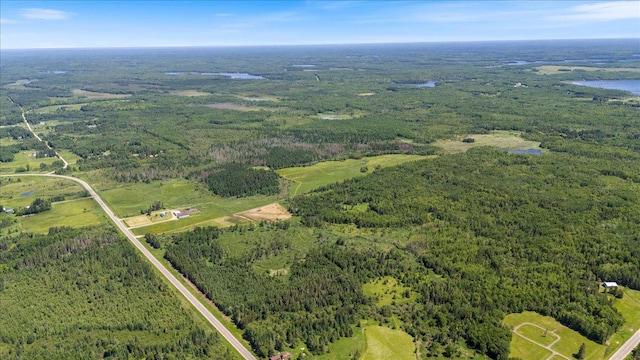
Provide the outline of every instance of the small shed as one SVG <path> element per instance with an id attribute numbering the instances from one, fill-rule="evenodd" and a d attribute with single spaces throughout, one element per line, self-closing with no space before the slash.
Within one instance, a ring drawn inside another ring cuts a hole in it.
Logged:
<path id="1" fill-rule="evenodd" d="M 616 282 L 606 281 L 602 283 L 602 286 L 606 289 L 613 289 L 618 287 L 618 284 Z"/>

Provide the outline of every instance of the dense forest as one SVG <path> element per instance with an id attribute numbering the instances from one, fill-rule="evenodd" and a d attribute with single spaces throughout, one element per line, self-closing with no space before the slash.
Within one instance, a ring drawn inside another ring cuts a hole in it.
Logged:
<path id="1" fill-rule="evenodd" d="M 127 242 L 111 227 L 86 228 L 81 230 L 62 227 L 51 228 L 47 236 L 25 234 L 2 238 L 0 242 L 0 299 L 4 316 L 0 317 L 0 354 L 3 359 L 45 358 L 90 359 L 102 358 L 113 359 L 144 358 L 201 358 L 236 359 L 235 355 L 218 336 L 195 321 L 174 296 L 173 292 L 165 285 Z"/>

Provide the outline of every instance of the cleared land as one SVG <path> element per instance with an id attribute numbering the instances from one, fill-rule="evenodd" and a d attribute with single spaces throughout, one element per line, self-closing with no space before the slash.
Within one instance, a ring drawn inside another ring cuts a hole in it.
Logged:
<path id="1" fill-rule="evenodd" d="M 262 107 L 254 106 L 247 106 L 246 104 L 226 102 L 221 103 L 217 103 L 204 105 L 204 106 L 215 109 L 230 110 L 240 111 L 244 111 L 248 112 L 251 111 L 270 110 L 274 110 L 274 109 Z"/>
<path id="2" fill-rule="evenodd" d="M 546 339 L 541 339 L 544 335 L 544 331 L 548 330 L 547 336 L 553 342 L 559 337 L 560 339 L 551 346 L 551 349 L 572 360 L 572 355 L 576 353 L 583 342 L 586 346 L 586 359 L 602 359 L 607 353 L 607 347 L 589 340 L 575 331 L 568 328 L 562 325 L 553 318 L 545 316 L 532 312 L 524 312 L 519 314 L 511 314 L 504 318 L 504 324 L 513 329 L 519 325 L 523 324 L 527 324 L 524 330 L 518 329 L 517 333 L 529 337 L 537 342 L 544 344 L 550 342 Z M 513 335 L 510 346 L 510 357 L 535 360 L 538 359 L 546 359 L 551 356 L 551 352 L 544 348 L 520 336 Z M 535 331 L 535 326 L 528 324 L 534 324 L 545 330 Z"/>
<path id="3" fill-rule="evenodd" d="M 401 284 L 394 278 L 389 276 L 388 276 L 371 281 L 363 286 L 363 293 L 367 296 L 378 299 L 376 303 L 379 306 L 390 305 L 394 302 L 399 303 L 413 302 L 416 300 L 417 294 Z"/>
<path id="4" fill-rule="evenodd" d="M 328 161 L 315 164 L 311 166 L 286 168 L 275 171 L 281 176 L 297 183 L 291 187 L 289 196 L 293 196 L 311 191 L 317 188 L 333 183 L 342 181 L 373 172 L 377 166 L 383 167 L 387 167 L 401 164 L 406 162 L 426 159 L 430 156 L 412 155 L 383 155 L 372 157 L 365 157 L 357 160 L 351 159 L 340 161 Z"/>
<path id="5" fill-rule="evenodd" d="M 90 198 L 81 199 L 52 203 L 51 210 L 36 214 L 31 216 L 20 218 L 21 227 L 23 231 L 27 232 L 42 233 L 47 233 L 49 228 L 53 227 L 66 226 L 77 228 L 102 224 L 108 222 L 99 206 Z"/>
<path id="6" fill-rule="evenodd" d="M 598 67 L 576 66 L 569 66 L 549 65 L 545 65 L 535 68 L 539 71 L 536 73 L 543 75 L 552 75 L 561 73 L 565 73 L 575 71 L 594 71 L 617 72 L 640 72 L 640 68 L 606 68 Z"/>
<path id="7" fill-rule="evenodd" d="M 451 140 L 439 140 L 433 143 L 433 145 L 442 148 L 448 153 L 456 153 L 465 152 L 470 148 L 482 146 L 490 146 L 504 149 L 513 150 L 540 149 L 540 142 L 526 140 L 520 137 L 520 133 L 508 131 L 496 131 L 489 134 L 473 134 Z M 474 139 L 474 142 L 464 142 L 462 141 L 467 138 Z"/>
<path id="8" fill-rule="evenodd" d="M 79 97 L 84 97 L 92 100 L 113 99 L 117 99 L 126 98 L 132 96 L 129 94 L 118 94 L 108 93 L 96 92 L 78 89 L 74 89 L 72 92 L 74 96 Z"/>
<path id="9" fill-rule="evenodd" d="M 283 207 L 278 203 L 271 204 L 241 212 L 236 214 L 236 215 L 247 218 L 253 221 L 271 221 L 286 220 L 291 218 L 291 214 Z"/>
<path id="10" fill-rule="evenodd" d="M 4 162 L 0 163 L 0 174 L 11 174 L 15 173 L 17 169 L 27 169 L 31 172 L 48 172 L 52 170 L 48 168 L 42 170 L 40 169 L 41 163 L 48 167 L 55 161 L 60 160 L 54 157 L 38 158 L 34 157 L 35 150 L 22 150 L 14 155 L 14 160 L 10 162 Z"/>
<path id="11" fill-rule="evenodd" d="M 415 360 L 415 356 L 414 352 L 415 348 L 412 337 L 406 333 L 402 331 L 379 326 L 369 326 L 362 329 L 365 335 L 366 349 L 363 355 L 360 359 L 365 360 Z"/>
<path id="12" fill-rule="evenodd" d="M 80 103 L 78 104 L 72 104 L 54 105 L 42 107 L 35 110 L 36 113 L 41 114 L 50 114 L 60 110 L 68 111 L 77 111 L 81 110 L 82 106 L 89 104 L 87 103 Z"/>
<path id="13" fill-rule="evenodd" d="M 168 92 L 172 95 L 178 96 L 193 97 L 208 96 L 212 94 L 208 93 L 195 90 L 175 90 Z"/>

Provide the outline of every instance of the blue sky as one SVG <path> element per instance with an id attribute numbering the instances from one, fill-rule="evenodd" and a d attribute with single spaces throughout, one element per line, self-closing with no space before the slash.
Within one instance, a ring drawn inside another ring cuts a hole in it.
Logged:
<path id="1" fill-rule="evenodd" d="M 360 1 L 100 1 L 22 1 L 0 0 L 0 49 L 29 48 L 136 47 L 189 46 L 222 46 L 425 42 L 507 40 L 608 38 L 640 38 L 640 1 Z"/>

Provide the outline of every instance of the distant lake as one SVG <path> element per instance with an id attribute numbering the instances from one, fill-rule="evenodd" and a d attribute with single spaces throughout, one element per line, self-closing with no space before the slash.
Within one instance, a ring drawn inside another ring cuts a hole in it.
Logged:
<path id="1" fill-rule="evenodd" d="M 264 77 L 257 75 L 253 75 L 246 73 L 241 73 L 219 72 L 190 72 L 190 74 L 200 75 L 207 76 L 224 76 L 233 79 L 253 80 L 258 79 L 265 79 Z M 181 72 L 165 72 L 165 75 L 179 75 L 184 74 Z"/>
<path id="2" fill-rule="evenodd" d="M 436 86 L 437 83 L 434 81 L 429 81 L 425 83 L 396 83 L 399 85 L 410 86 L 417 87 L 421 88 L 428 87 L 432 88 Z"/>
<path id="3" fill-rule="evenodd" d="M 537 155 L 542 155 L 542 151 L 539 149 L 515 149 L 511 150 L 506 150 L 510 153 L 520 154 Z"/>
<path id="4" fill-rule="evenodd" d="M 572 84 L 577 85 L 586 86 L 595 88 L 599 88 L 619 90 L 628 91 L 636 95 L 640 95 L 640 80 L 600 80 L 596 81 L 572 81 Z"/>

